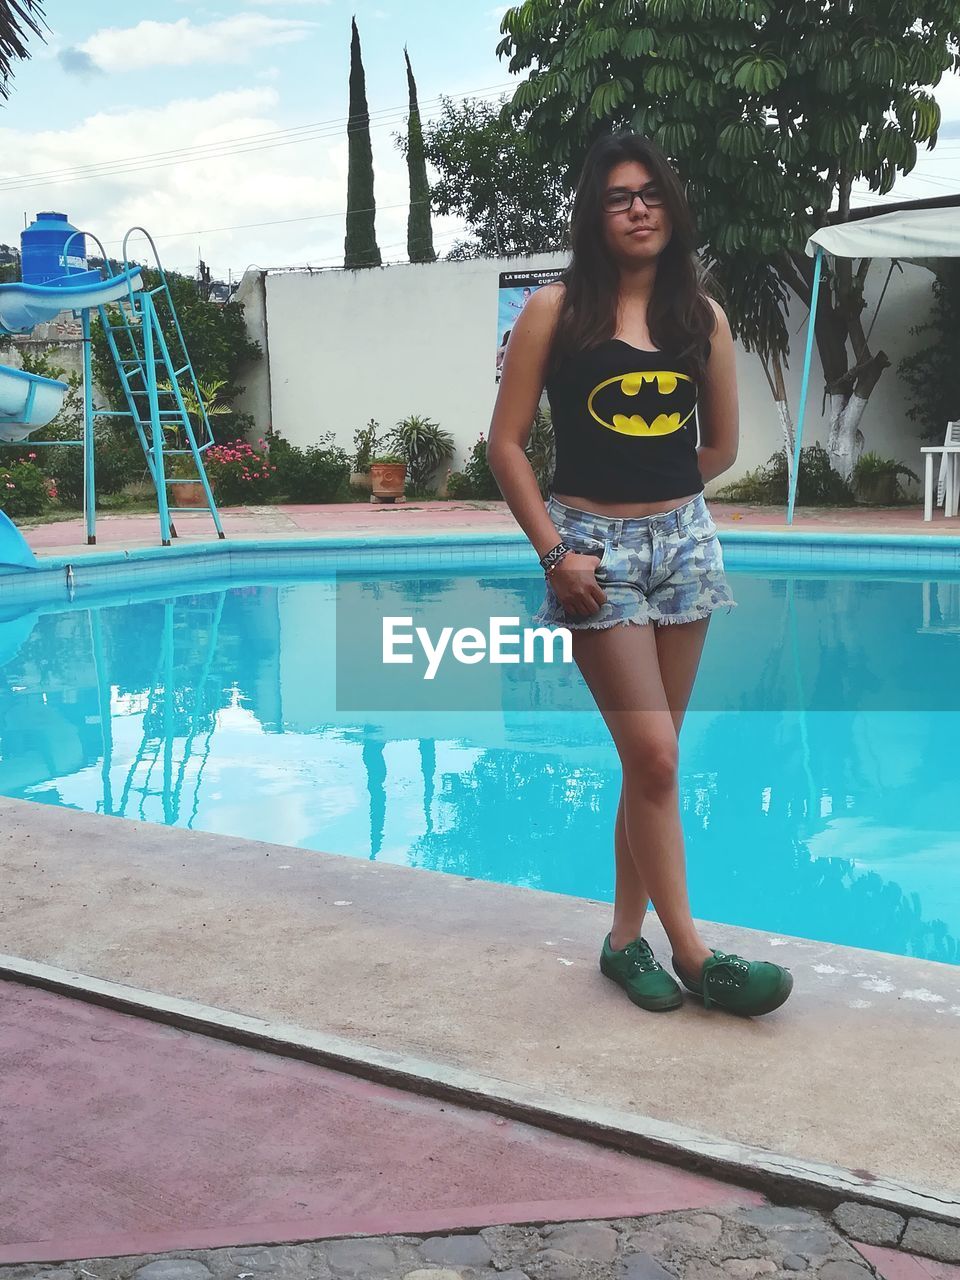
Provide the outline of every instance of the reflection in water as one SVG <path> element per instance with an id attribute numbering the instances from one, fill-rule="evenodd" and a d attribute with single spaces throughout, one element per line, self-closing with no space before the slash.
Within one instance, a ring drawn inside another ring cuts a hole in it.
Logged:
<path id="1" fill-rule="evenodd" d="M 381 712 L 337 710 L 336 584 L 324 580 L 237 588 L 0 620 L 0 793 L 73 808 L 353 855 L 603 900 L 613 896 L 612 830 L 620 785 L 616 754 L 573 669 L 498 668 L 494 701 L 477 710 L 400 709 Z M 944 698 L 955 695 L 960 619 L 951 619 L 952 584 L 735 574 L 739 612 L 713 625 L 681 741 L 681 799 L 694 909 L 703 918 L 960 964 L 960 866 L 952 767 L 960 715 Z M 384 614 L 455 606 L 473 595 L 490 615 L 530 615 L 541 579 L 494 576 L 470 582 L 457 577 L 374 583 Z"/>

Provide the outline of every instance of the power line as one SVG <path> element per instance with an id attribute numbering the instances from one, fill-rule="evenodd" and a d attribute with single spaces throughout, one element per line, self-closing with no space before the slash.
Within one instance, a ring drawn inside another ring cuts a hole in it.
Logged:
<path id="1" fill-rule="evenodd" d="M 164 233 L 152 236 L 154 240 L 191 237 L 241 229 L 250 229 L 280 225 L 285 225 L 344 216 L 348 211 L 344 208 L 334 211 L 285 219 L 279 219 L 201 229 L 195 229 L 177 233 Z M 429 204 L 429 199 L 417 201 L 406 201 L 389 205 L 381 205 L 351 211 L 355 214 L 383 211 L 409 207 L 410 205 Z M 105 242 L 109 244 L 121 244 L 122 240 L 116 239 Z"/>
<path id="2" fill-rule="evenodd" d="M 339 135 L 350 117 L 342 117 L 335 120 L 221 141 L 92 164 L 60 170 L 49 170 L 33 175 L 16 175 L 0 180 L 0 193 L 18 191 L 93 179 L 114 177 L 134 173 L 277 148 Z M 409 115 L 409 106 L 390 107 L 370 114 L 370 128 L 381 128 L 400 123 Z M 453 100 L 475 97 L 485 100 L 499 95 L 506 86 L 491 86 L 455 95 L 441 95 L 425 101 L 427 106 L 437 106 L 445 97 Z M 351 131 L 359 131 L 362 125 Z"/>

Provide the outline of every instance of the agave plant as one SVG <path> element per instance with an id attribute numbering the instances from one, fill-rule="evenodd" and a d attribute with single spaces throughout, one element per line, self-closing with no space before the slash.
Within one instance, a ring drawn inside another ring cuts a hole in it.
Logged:
<path id="1" fill-rule="evenodd" d="M 452 435 L 428 418 L 413 415 L 397 423 L 390 433 L 388 439 L 389 445 L 407 464 L 411 485 L 416 488 L 425 487 L 439 467 L 454 456 L 454 441 Z"/>

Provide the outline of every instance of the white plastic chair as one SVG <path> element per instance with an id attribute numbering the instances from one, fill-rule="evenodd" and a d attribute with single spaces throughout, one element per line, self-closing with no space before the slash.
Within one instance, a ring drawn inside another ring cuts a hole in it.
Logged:
<path id="1" fill-rule="evenodd" d="M 936 506 L 944 506 L 944 517 L 957 517 L 960 501 L 960 419 L 948 422 L 943 446 L 927 446 L 920 448 L 925 461 L 924 521 L 930 521 L 933 517 L 933 463 L 935 454 L 939 454 L 941 459 L 936 494 Z"/>

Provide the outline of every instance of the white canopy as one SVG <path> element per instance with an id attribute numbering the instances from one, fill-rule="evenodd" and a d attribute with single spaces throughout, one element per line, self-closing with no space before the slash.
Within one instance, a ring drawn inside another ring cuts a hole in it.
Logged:
<path id="1" fill-rule="evenodd" d="M 831 255 L 846 258 L 887 258 L 960 257 L 960 208 L 954 207 L 900 209 L 821 228 L 807 240 L 806 255 L 814 257 L 818 246 Z"/>

